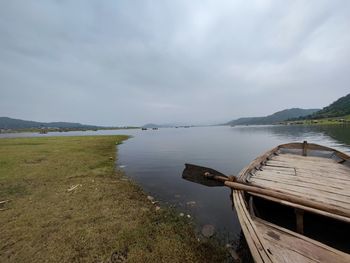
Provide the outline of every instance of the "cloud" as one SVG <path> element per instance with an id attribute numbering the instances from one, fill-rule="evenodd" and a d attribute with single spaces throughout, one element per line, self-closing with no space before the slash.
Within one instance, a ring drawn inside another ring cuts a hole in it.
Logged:
<path id="1" fill-rule="evenodd" d="M 75 121 L 106 125 L 141 124 L 148 122 L 186 122 L 193 123 L 220 122 L 242 116 L 257 116 L 290 107 L 322 107 L 349 92 L 350 69 L 350 38 L 348 33 L 350 26 L 350 3 L 346 1 L 243 1 L 147 1 L 21 1 L 13 0 L 0 2 L 0 109 L 1 115 L 44 121 Z"/>

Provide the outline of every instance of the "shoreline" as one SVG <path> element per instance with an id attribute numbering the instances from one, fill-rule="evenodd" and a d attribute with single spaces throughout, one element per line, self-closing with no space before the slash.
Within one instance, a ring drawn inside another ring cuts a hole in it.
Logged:
<path id="1" fill-rule="evenodd" d="M 126 140 L 128 136 L 85 136 L 77 137 L 4 138 L 0 140 L 0 200 L 11 200 L 2 207 L 0 223 L 2 250 L 0 261 L 17 262 L 32 260 L 32 262 L 112 262 L 113 257 L 123 258 L 129 262 L 156 262 L 161 259 L 170 262 L 221 262 L 227 259 L 227 251 L 213 239 L 198 241 L 195 235 L 193 221 L 180 217 L 170 209 L 152 204 L 143 190 L 123 173 L 115 168 L 117 157 L 116 146 Z"/>

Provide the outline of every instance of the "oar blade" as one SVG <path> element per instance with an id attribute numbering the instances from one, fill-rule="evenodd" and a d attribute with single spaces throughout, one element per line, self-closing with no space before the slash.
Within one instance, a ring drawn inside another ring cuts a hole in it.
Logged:
<path id="1" fill-rule="evenodd" d="M 195 165 L 191 164 L 185 164 L 185 168 L 182 174 L 182 178 L 186 180 L 200 184 L 211 187 L 216 186 L 224 186 L 224 183 L 221 181 L 213 179 L 212 177 L 215 176 L 228 177 L 223 174 L 213 169 L 205 167 Z M 205 176 L 209 174 L 211 176 Z"/>

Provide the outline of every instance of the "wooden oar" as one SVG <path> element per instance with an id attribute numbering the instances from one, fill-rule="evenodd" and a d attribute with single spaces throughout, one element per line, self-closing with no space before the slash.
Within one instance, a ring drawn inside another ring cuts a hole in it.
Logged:
<path id="1" fill-rule="evenodd" d="M 335 206 L 317 202 L 309 199 L 305 199 L 295 195 L 285 193 L 278 190 L 266 188 L 261 187 L 252 185 L 244 182 L 238 182 L 234 176 L 227 176 L 213 169 L 195 165 L 191 164 L 185 164 L 185 168 L 182 175 L 182 178 L 193 182 L 208 186 L 226 186 L 236 190 L 246 191 L 246 192 L 258 194 L 262 196 L 272 197 L 276 199 L 281 200 L 308 207 L 350 218 L 350 211 L 341 209 Z"/>

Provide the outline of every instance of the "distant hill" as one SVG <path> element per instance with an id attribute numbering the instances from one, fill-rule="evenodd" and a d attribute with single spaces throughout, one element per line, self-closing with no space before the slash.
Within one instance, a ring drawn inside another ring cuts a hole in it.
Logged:
<path id="1" fill-rule="evenodd" d="M 239 125 L 264 125 L 273 124 L 291 119 L 300 117 L 307 116 L 316 112 L 320 110 L 318 109 L 308 109 L 292 108 L 290 109 L 286 109 L 264 117 L 248 117 L 236 119 L 225 124 L 228 125 L 232 125 L 230 126 Z"/>
<path id="2" fill-rule="evenodd" d="M 62 122 L 48 122 L 50 123 L 42 122 L 30 121 L 5 117 L 0 117 L 0 129 L 21 129 L 42 128 L 55 128 L 76 129 L 94 129 L 99 128 L 98 126 L 86 125 L 78 123 Z"/>
<path id="3" fill-rule="evenodd" d="M 350 94 L 340 98 L 326 107 L 306 117 L 306 119 L 320 119 L 324 118 L 341 117 L 350 114 Z"/>
<path id="4" fill-rule="evenodd" d="M 159 124 L 150 123 L 143 125 L 142 128 L 168 128 L 180 126 L 188 126 L 185 124 L 173 123 L 163 124 Z"/>

